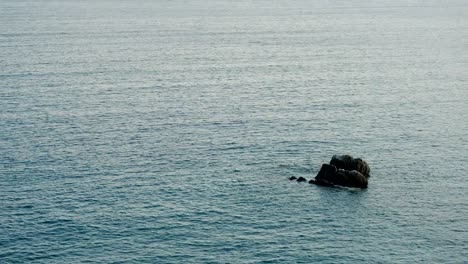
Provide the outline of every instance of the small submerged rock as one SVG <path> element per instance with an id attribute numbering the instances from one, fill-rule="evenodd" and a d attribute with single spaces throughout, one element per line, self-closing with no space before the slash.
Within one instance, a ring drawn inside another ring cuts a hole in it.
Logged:
<path id="1" fill-rule="evenodd" d="M 300 177 L 296 180 L 299 182 L 306 182 L 307 181 L 304 177 Z"/>

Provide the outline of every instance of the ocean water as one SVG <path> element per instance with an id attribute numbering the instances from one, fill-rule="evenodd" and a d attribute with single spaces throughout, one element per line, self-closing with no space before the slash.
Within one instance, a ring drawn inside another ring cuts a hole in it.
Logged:
<path id="1" fill-rule="evenodd" d="M 396 1 L 216 0 L 58 1 L 0 0 L 0 263 L 468 263 L 468 1 Z M 366 159 L 372 168 L 369 189 L 328 188 L 288 181 L 289 176 L 313 178 L 321 166 L 335 154 L 345 153 Z"/>

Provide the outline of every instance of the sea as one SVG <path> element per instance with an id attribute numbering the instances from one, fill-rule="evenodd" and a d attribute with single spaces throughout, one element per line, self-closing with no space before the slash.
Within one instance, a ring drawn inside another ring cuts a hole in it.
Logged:
<path id="1" fill-rule="evenodd" d="M 326 0 L 81 0 L 0 0 L 0 263 L 468 263 L 468 2 L 464 0 Z M 288 180 L 291 176 L 313 179 L 323 163 L 328 163 L 334 154 L 347 154 L 367 160 L 372 170 L 368 189 L 325 187 Z"/>

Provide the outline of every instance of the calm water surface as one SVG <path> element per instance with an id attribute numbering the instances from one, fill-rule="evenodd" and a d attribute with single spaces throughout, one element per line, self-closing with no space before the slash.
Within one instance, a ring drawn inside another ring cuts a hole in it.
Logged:
<path id="1" fill-rule="evenodd" d="M 176 1 L 32 1 L 0 0 L 0 263 L 129 263 L 133 262 L 166 263 L 468 263 L 468 3 L 464 1 L 300 1 L 204 1 L 200 0 Z M 327 188 L 287 181 L 288 176 L 312 178 L 331 155 L 343 153 L 364 157 L 371 165 L 372 176 L 368 190 Z"/>

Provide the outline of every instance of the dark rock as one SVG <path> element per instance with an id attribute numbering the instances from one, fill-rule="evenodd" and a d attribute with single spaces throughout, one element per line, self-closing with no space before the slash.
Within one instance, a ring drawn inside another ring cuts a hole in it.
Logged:
<path id="1" fill-rule="evenodd" d="M 324 186 L 332 186 L 336 185 L 348 187 L 367 188 L 368 186 L 368 179 L 370 176 L 370 168 L 366 161 L 359 158 L 354 158 L 349 155 L 334 155 L 329 164 L 323 164 L 315 178 L 309 181 L 309 183 Z M 307 182 L 307 180 L 303 177 L 290 176 L 289 180 L 296 180 L 299 182 Z"/>
<path id="2" fill-rule="evenodd" d="M 371 177 L 370 176 L 370 168 L 366 161 L 363 160 L 359 158 L 353 158 L 352 156 L 348 155 L 334 155 L 330 161 L 330 165 L 334 165 L 337 169 L 343 169 L 347 171 L 352 171 L 354 170 L 360 173 L 367 178 Z"/>
<path id="3" fill-rule="evenodd" d="M 333 183 L 337 185 L 350 187 L 367 188 L 368 182 L 367 178 L 359 172 L 355 170 L 351 171 L 340 169 L 339 169 L 335 175 L 335 176 L 332 181 Z"/>
<path id="4" fill-rule="evenodd" d="M 337 171 L 337 169 L 335 166 L 327 164 L 322 164 L 322 166 L 320 170 L 315 178 L 315 180 L 327 180 L 333 178 Z"/>
<path id="5" fill-rule="evenodd" d="M 354 170 L 352 171 L 346 171 L 347 177 L 348 182 L 350 187 L 367 188 L 368 186 L 368 177 L 365 176 L 361 173 L 358 171 Z"/>
<path id="6" fill-rule="evenodd" d="M 333 186 L 333 184 L 325 180 L 321 179 L 317 180 L 312 179 L 308 182 L 311 184 L 314 184 L 322 186 L 328 186 L 326 187 Z"/>
<path id="7" fill-rule="evenodd" d="M 309 183 L 325 186 L 337 185 L 349 187 L 367 188 L 368 182 L 367 178 L 363 174 L 358 171 L 354 170 L 337 169 L 336 165 L 323 164 L 321 168 L 314 181 L 310 181 Z"/>
<path id="8" fill-rule="evenodd" d="M 305 182 L 308 180 L 304 179 L 306 178 L 300 177 L 296 180 L 299 182 Z"/>

